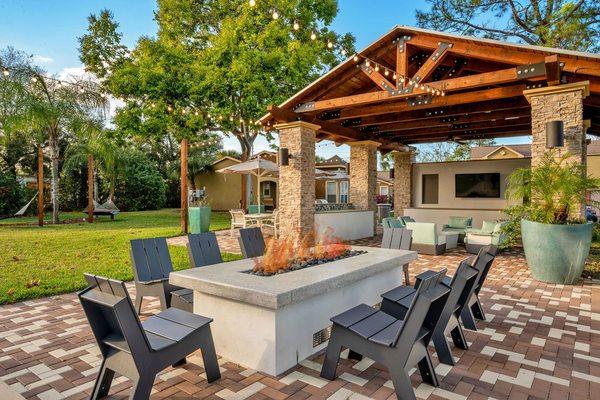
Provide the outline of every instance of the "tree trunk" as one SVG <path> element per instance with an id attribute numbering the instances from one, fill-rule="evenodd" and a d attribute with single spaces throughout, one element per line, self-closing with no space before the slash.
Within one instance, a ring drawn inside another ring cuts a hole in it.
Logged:
<path id="1" fill-rule="evenodd" d="M 37 172 L 38 196 L 38 226 L 42 227 L 44 224 L 44 175 L 43 166 L 44 156 L 42 146 L 38 144 L 38 168 Z"/>
<path id="2" fill-rule="evenodd" d="M 87 176 L 88 182 L 88 222 L 91 223 L 93 222 L 94 202 L 94 159 L 92 154 L 88 154 L 88 178 Z"/>
<path id="3" fill-rule="evenodd" d="M 49 144 L 51 155 L 51 192 L 52 214 L 52 222 L 55 224 L 59 223 L 59 162 L 60 150 L 58 136 L 57 132 L 51 131 L 49 133 Z"/>
<path id="4" fill-rule="evenodd" d="M 181 225 L 181 229 L 184 234 L 188 234 L 188 200 L 187 177 L 188 149 L 188 140 L 184 138 L 181 142 L 181 154 L 180 158 L 181 166 L 180 185 L 181 183 L 181 208 L 180 213 Z"/>

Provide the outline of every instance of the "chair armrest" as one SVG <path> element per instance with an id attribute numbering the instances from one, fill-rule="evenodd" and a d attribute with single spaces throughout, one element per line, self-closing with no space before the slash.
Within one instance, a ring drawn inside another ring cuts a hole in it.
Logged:
<path id="1" fill-rule="evenodd" d="M 146 281 L 138 281 L 138 283 L 145 285 L 150 285 L 159 283 L 168 282 L 169 279 L 167 278 L 163 278 L 161 279 Z"/>
<path id="2" fill-rule="evenodd" d="M 450 227 L 448 224 L 444 224 L 442 228 L 442 229 L 446 229 Z"/>

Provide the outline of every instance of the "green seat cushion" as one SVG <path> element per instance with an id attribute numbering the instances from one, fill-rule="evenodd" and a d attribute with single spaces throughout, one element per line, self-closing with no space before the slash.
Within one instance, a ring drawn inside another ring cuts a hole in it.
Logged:
<path id="1" fill-rule="evenodd" d="M 463 229 L 469 227 L 471 224 L 472 218 L 470 217 L 453 216 L 449 217 L 448 227 L 453 228 L 459 228 Z"/>
<path id="2" fill-rule="evenodd" d="M 398 217 L 398 219 L 401 223 L 403 225 L 400 227 L 405 227 L 407 222 L 415 222 L 415 221 L 412 217 L 408 216 L 402 216 Z"/>
<path id="3" fill-rule="evenodd" d="M 497 223 L 496 221 L 483 221 L 481 231 L 485 232 L 486 233 L 491 233 L 495 230 Z"/>
<path id="4" fill-rule="evenodd" d="M 385 228 L 403 228 L 404 226 L 401 221 L 396 218 L 391 217 L 387 217 L 382 219 L 382 226 Z"/>

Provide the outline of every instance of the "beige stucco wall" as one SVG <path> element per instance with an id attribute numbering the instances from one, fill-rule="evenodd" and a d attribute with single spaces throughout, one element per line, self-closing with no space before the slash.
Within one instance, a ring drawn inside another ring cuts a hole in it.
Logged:
<path id="1" fill-rule="evenodd" d="M 503 159 L 501 160 L 475 160 L 460 162 L 422 163 L 413 164 L 412 203 L 414 208 L 439 208 L 485 210 L 499 210 L 505 208 L 508 202 L 505 200 L 506 178 L 517 168 L 530 166 L 530 159 Z M 500 173 L 501 187 L 500 198 L 455 198 L 455 174 L 464 174 L 466 173 Z M 422 174 L 438 174 L 439 178 L 438 204 L 422 204 Z"/>
<path id="2" fill-rule="evenodd" d="M 587 172 L 588 176 L 592 176 L 600 179 L 600 155 L 588 155 L 587 158 Z"/>

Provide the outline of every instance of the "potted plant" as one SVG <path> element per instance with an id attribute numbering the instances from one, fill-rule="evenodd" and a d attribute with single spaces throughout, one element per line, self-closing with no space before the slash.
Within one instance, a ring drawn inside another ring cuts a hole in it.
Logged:
<path id="1" fill-rule="evenodd" d="M 505 211 L 512 219 L 506 226 L 509 236 L 513 239 L 520 234 L 529 268 L 536 279 L 550 283 L 573 284 L 580 278 L 591 244 L 593 224 L 587 223 L 584 212 L 580 209 L 584 204 L 586 191 L 600 187 L 600 180 L 586 176 L 585 166 L 572 159 L 570 154 L 557 155 L 552 151 L 548 151 L 542 158 L 541 163 L 533 168 L 521 168 L 513 172 L 508 178 L 507 199 L 515 201 L 523 201 L 523 204 L 510 207 Z"/>
<path id="2" fill-rule="evenodd" d="M 188 215 L 190 230 L 191 233 L 197 233 L 208 232 L 210 227 L 211 208 L 208 199 L 209 198 L 205 195 L 190 202 L 190 206 L 188 211 Z"/>

